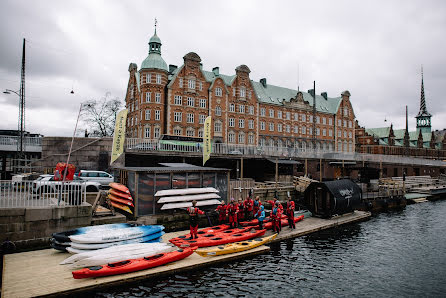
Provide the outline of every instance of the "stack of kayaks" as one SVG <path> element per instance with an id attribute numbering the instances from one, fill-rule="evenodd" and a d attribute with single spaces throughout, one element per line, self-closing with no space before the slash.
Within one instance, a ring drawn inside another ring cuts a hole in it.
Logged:
<path id="1" fill-rule="evenodd" d="M 113 182 L 109 184 L 110 188 L 108 192 L 108 197 L 113 207 L 123 211 L 129 214 L 133 214 L 134 206 L 134 202 L 129 190 L 125 185 L 119 183 Z"/>
<path id="2" fill-rule="evenodd" d="M 65 240 L 64 242 L 53 242 L 52 247 L 61 250 L 65 250 L 71 253 L 80 253 L 119 245 L 137 243 L 151 243 L 160 242 L 163 234 L 164 226 L 159 225 L 147 226 L 141 226 L 122 224 L 117 224 L 113 225 L 107 225 L 94 227 L 79 231 L 71 231 L 54 234 L 53 235 L 56 239 Z"/>
<path id="3" fill-rule="evenodd" d="M 105 265 L 95 266 L 82 269 L 72 272 L 74 278 L 79 279 L 93 277 L 107 276 L 120 274 L 133 272 L 155 267 L 165 264 L 183 259 L 191 255 L 195 248 L 178 249 L 174 251 L 157 254 L 136 259 L 130 259 L 114 263 L 109 263 Z"/>
<path id="4" fill-rule="evenodd" d="M 216 193 L 220 192 L 214 188 L 210 187 L 204 188 L 198 188 L 176 189 L 162 190 L 156 192 L 155 197 L 159 198 L 157 202 L 159 204 L 163 204 L 160 210 L 169 210 L 179 208 L 186 208 L 192 206 L 192 201 L 197 201 L 197 207 L 215 206 L 221 204 L 220 199 L 221 197 Z"/>
<path id="5" fill-rule="evenodd" d="M 71 256 L 59 264 L 71 264 L 70 266 L 74 268 L 94 266 L 131 259 L 139 258 L 156 254 L 170 252 L 177 249 L 172 244 L 160 243 L 138 243 L 134 244 L 128 244 L 110 247 L 76 254 Z"/>
<path id="6" fill-rule="evenodd" d="M 243 241 L 262 236 L 266 231 L 266 229 L 261 230 L 249 229 L 236 229 L 223 231 L 205 235 L 199 237 L 195 239 L 185 238 L 180 240 L 170 241 L 177 246 L 182 248 L 185 247 L 206 247 L 226 244 L 236 242 Z"/>
<path id="7" fill-rule="evenodd" d="M 239 252 L 245 251 L 260 246 L 269 242 L 276 238 L 278 234 L 273 234 L 273 235 L 260 238 L 256 238 L 240 242 L 230 243 L 225 245 L 212 247 L 211 248 L 199 249 L 194 252 L 204 257 L 221 255 Z"/>
<path id="8" fill-rule="evenodd" d="M 138 226 L 137 224 L 123 223 L 119 223 L 115 224 L 109 224 L 90 226 L 78 228 L 62 232 L 54 233 L 52 234 L 51 243 L 51 247 L 62 251 L 66 251 L 66 248 L 71 246 L 71 241 L 69 237 L 73 235 L 79 235 L 87 233 L 100 233 L 101 231 L 117 229 L 121 229 L 125 228 Z"/>

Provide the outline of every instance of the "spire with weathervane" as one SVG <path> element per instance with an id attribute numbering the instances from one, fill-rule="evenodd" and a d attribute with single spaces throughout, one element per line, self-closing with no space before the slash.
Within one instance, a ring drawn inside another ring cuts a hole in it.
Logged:
<path id="1" fill-rule="evenodd" d="M 420 109 L 416 117 L 417 121 L 417 131 L 421 131 L 423 133 L 431 133 L 431 119 L 432 115 L 427 111 L 425 97 L 424 89 L 424 85 L 423 68 L 421 68 L 422 79 L 421 84 Z"/>

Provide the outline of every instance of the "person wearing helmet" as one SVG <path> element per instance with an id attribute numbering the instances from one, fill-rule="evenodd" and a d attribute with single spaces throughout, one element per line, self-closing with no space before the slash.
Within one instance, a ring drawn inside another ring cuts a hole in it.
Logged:
<path id="1" fill-rule="evenodd" d="M 222 224 L 226 222 L 227 213 L 227 209 L 228 205 L 226 205 L 224 200 L 222 200 L 220 205 L 216 208 L 217 213 L 218 211 L 219 217 L 219 223 Z"/>
<path id="2" fill-rule="evenodd" d="M 261 204 L 260 208 L 255 215 L 256 219 L 257 218 L 259 222 L 259 228 L 262 229 L 263 229 L 263 222 L 265 218 L 265 213 L 263 204 L 262 206 Z"/>
<path id="3" fill-rule="evenodd" d="M 227 206 L 226 211 L 226 213 L 227 217 L 228 215 L 230 228 L 235 228 L 237 225 L 237 216 L 239 211 L 238 206 L 238 204 L 236 203 L 234 198 L 231 198 L 231 201 L 229 205 Z"/>
<path id="4" fill-rule="evenodd" d="M 195 201 L 192 201 L 192 206 L 187 208 L 188 216 L 189 214 L 190 228 L 190 234 L 192 239 L 197 238 L 198 238 L 198 215 L 206 214 L 202 211 L 197 207 L 196 208 L 197 201 L 193 200 Z"/>
<path id="5" fill-rule="evenodd" d="M 257 195 L 253 203 L 253 215 L 255 216 L 258 212 L 260 209 L 260 207 L 262 204 L 260 201 L 259 195 L 258 197 Z"/>
<path id="6" fill-rule="evenodd" d="M 291 196 L 288 196 L 288 200 L 287 204 L 286 213 L 288 221 L 289 228 L 291 229 L 295 229 L 294 214 L 295 209 L 295 205 L 294 201 L 291 200 Z"/>

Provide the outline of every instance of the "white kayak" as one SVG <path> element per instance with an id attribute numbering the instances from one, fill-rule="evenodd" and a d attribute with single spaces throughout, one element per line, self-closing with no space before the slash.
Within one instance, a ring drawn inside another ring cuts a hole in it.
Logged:
<path id="1" fill-rule="evenodd" d="M 165 203 L 180 202 L 197 200 L 197 201 L 201 200 L 210 199 L 219 199 L 221 198 L 218 194 L 214 193 L 208 193 L 206 194 L 185 195 L 183 196 L 174 196 L 162 197 L 156 202 L 159 203 Z"/>
<path id="2" fill-rule="evenodd" d="M 164 204 L 161 208 L 161 210 L 166 210 L 180 208 L 185 208 L 190 207 L 192 206 L 192 202 L 179 202 L 177 203 L 170 203 Z M 197 201 L 196 207 L 197 205 L 197 207 L 204 206 L 218 205 L 222 202 L 216 199 L 211 199 L 213 200 L 209 200 Z"/>
<path id="3" fill-rule="evenodd" d="M 73 263 L 86 258 L 97 256 L 119 253 L 123 253 L 130 252 L 135 250 L 148 249 L 161 249 L 166 247 L 170 247 L 173 245 L 166 243 L 136 243 L 132 244 L 128 244 L 110 247 L 102 249 L 94 250 L 86 252 L 75 254 L 69 257 L 59 264 L 68 264 Z"/>
<path id="4" fill-rule="evenodd" d="M 102 243 L 120 241 L 132 239 L 142 237 L 156 233 L 161 231 L 165 228 L 162 226 L 140 226 L 123 229 L 108 230 L 98 233 L 92 233 L 77 235 L 69 236 L 71 242 L 84 243 Z"/>
<path id="5" fill-rule="evenodd" d="M 109 253 L 105 255 L 98 255 L 87 258 L 82 259 L 71 264 L 69 268 L 75 268 L 95 266 L 123 261 L 125 260 L 136 259 L 151 256 L 162 253 L 166 253 L 174 251 L 178 249 L 177 247 L 173 246 L 164 246 L 166 247 L 154 248 L 144 248 L 139 250 L 125 251 L 118 252 L 114 253 Z"/>
<path id="6" fill-rule="evenodd" d="M 84 243 L 70 242 L 70 247 L 75 249 L 82 250 L 90 250 L 101 249 L 113 246 L 129 244 L 134 243 L 143 243 L 151 241 L 161 237 L 165 233 L 162 231 L 157 233 L 156 233 L 145 236 L 121 241 L 110 242 L 100 243 Z"/>
<path id="7" fill-rule="evenodd" d="M 216 193 L 220 192 L 216 189 L 212 187 L 207 187 L 203 188 L 195 188 L 177 189 L 161 190 L 156 192 L 155 196 L 158 197 L 183 195 L 196 194 L 212 193 Z"/>

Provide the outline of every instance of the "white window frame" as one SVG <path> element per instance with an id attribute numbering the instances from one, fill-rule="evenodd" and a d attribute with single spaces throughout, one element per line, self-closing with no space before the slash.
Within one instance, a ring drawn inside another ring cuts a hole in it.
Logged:
<path id="1" fill-rule="evenodd" d="M 230 127 L 234 127 L 235 125 L 235 118 L 229 118 L 228 122 L 228 126 Z"/>
<path id="2" fill-rule="evenodd" d="M 244 128 L 244 123 L 245 125 L 244 120 L 245 119 L 239 119 L 239 123 L 238 124 L 239 128 Z"/>
<path id="3" fill-rule="evenodd" d="M 250 129 L 254 129 L 254 120 L 250 119 L 248 121 L 248 128 Z"/>
<path id="4" fill-rule="evenodd" d="M 195 118 L 193 113 L 187 113 L 187 123 L 194 123 L 194 120 Z"/>
<path id="5" fill-rule="evenodd" d="M 215 95 L 221 97 L 222 95 L 222 88 L 218 87 L 216 88 L 215 89 Z"/>
<path id="6" fill-rule="evenodd" d="M 195 105 L 195 99 L 192 97 L 187 97 L 187 106 L 192 107 L 196 106 Z"/>
<path id="7" fill-rule="evenodd" d="M 206 99 L 199 99 L 199 104 L 200 108 L 206 108 Z"/>
<path id="8" fill-rule="evenodd" d="M 265 122 L 264 121 L 260 121 L 260 130 L 264 131 L 266 127 Z"/>
<path id="9" fill-rule="evenodd" d="M 145 111 L 145 120 L 150 120 L 151 116 L 151 111 L 152 110 L 148 109 L 146 110 Z"/>
<path id="10" fill-rule="evenodd" d="M 222 111 L 220 106 L 216 106 L 215 113 L 216 116 L 221 116 L 221 113 Z"/>
<path id="11" fill-rule="evenodd" d="M 174 112 L 174 122 L 182 122 L 182 112 Z"/>
<path id="12" fill-rule="evenodd" d="M 156 84 L 161 84 L 161 74 L 156 74 Z"/>
<path id="13" fill-rule="evenodd" d="M 160 120 L 160 115 L 161 111 L 159 110 L 155 110 L 155 120 L 159 120 L 158 121 Z"/>
<path id="14" fill-rule="evenodd" d="M 155 126 L 154 130 L 154 134 L 153 135 L 155 139 L 158 139 L 160 137 L 160 133 L 161 129 L 159 126 Z"/>
<path id="15" fill-rule="evenodd" d="M 182 96 L 180 95 L 175 95 L 174 98 L 174 104 L 177 105 L 182 105 Z"/>
<path id="16" fill-rule="evenodd" d="M 229 112 L 235 112 L 235 104 L 231 103 L 229 105 Z"/>
<path id="17" fill-rule="evenodd" d="M 196 83 L 195 79 L 188 79 L 188 89 L 196 90 L 195 89 L 195 84 L 196 86 L 195 82 Z"/>
<path id="18" fill-rule="evenodd" d="M 161 93 L 155 93 L 155 102 L 157 103 L 161 103 Z"/>
<path id="19" fill-rule="evenodd" d="M 263 116 L 263 118 L 266 114 L 266 109 L 262 107 L 261 109 L 260 107 L 260 116 Z"/>
<path id="20" fill-rule="evenodd" d="M 150 103 L 151 101 L 151 92 L 146 92 L 146 97 L 145 101 L 146 103 Z"/>

